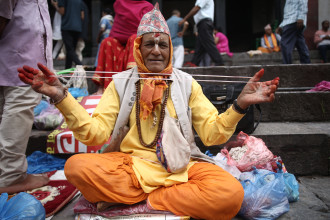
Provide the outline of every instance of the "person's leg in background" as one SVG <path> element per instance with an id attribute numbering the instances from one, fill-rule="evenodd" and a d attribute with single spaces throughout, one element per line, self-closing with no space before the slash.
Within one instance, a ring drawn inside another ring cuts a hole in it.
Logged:
<path id="1" fill-rule="evenodd" d="M 307 47 L 303 33 L 303 30 L 305 29 L 297 29 L 296 36 L 297 34 L 296 47 L 297 48 L 300 58 L 300 62 L 306 64 L 311 63 L 310 58 L 308 47 Z"/>
<path id="2" fill-rule="evenodd" d="M 198 38 L 202 48 L 203 48 L 205 52 L 209 54 L 216 66 L 220 66 L 224 65 L 222 58 L 215 44 L 213 34 L 214 27 L 213 26 L 213 22 L 209 19 L 203 19 L 205 20 L 200 21 L 197 28 L 198 28 Z M 197 64 L 194 62 L 197 65 L 200 61 L 201 60 L 196 60 Z"/>
<path id="3" fill-rule="evenodd" d="M 192 59 L 192 63 L 198 66 L 203 58 L 204 56 L 205 51 L 200 41 L 201 41 L 201 39 L 199 35 L 198 33 L 195 45 L 195 51 Z"/>
<path id="4" fill-rule="evenodd" d="M 181 68 L 183 66 L 184 60 L 184 46 L 182 45 L 180 45 L 173 48 L 173 67 L 177 68 Z"/>
<path id="5" fill-rule="evenodd" d="M 318 48 L 318 49 L 320 53 L 321 58 L 324 63 L 327 63 L 327 50 L 330 50 L 330 45 L 320 45 Z"/>
<path id="6" fill-rule="evenodd" d="M 297 23 L 292 23 L 294 24 L 290 24 L 283 27 L 283 31 L 281 41 L 281 48 L 282 54 L 283 64 L 291 64 L 292 62 L 292 52 L 296 44 L 297 36 L 296 31 L 297 33 Z"/>
<path id="7" fill-rule="evenodd" d="M 83 39 L 81 38 L 80 37 L 77 43 L 76 49 L 76 53 L 78 57 L 78 58 L 81 62 L 83 61 L 83 57 L 82 52 L 85 47 L 85 43 Z"/>
<path id="8" fill-rule="evenodd" d="M 56 59 L 60 51 L 63 46 L 63 41 L 61 40 L 57 40 L 54 48 L 52 54 L 53 59 Z"/>
<path id="9" fill-rule="evenodd" d="M 204 53 L 204 55 L 200 63 L 199 62 L 199 66 L 206 66 L 204 67 L 208 66 L 211 66 L 211 58 L 209 54 L 208 53 Z"/>
<path id="10" fill-rule="evenodd" d="M 0 87 L 0 107 L 1 111 L 0 136 L 0 193 L 4 192 L 11 193 L 28 190 L 42 186 L 48 182 L 48 178 L 41 176 L 26 175 L 27 168 L 26 150 L 34 119 L 34 114 L 33 109 L 41 101 L 41 95 L 34 92 L 31 87 Z"/>
<path id="11" fill-rule="evenodd" d="M 66 55 L 65 68 L 67 69 L 72 67 L 72 62 L 76 63 L 74 64 L 77 65 L 82 65 L 82 63 L 78 58 L 77 54 L 76 53 L 76 48 L 80 33 L 81 32 L 69 31 L 63 31 L 62 29 L 62 37 L 65 47 L 66 51 Z"/>

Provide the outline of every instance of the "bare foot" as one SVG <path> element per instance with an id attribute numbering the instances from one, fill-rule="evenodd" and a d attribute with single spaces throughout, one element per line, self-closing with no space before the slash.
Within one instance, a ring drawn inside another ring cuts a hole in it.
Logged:
<path id="1" fill-rule="evenodd" d="M 26 179 L 23 181 L 7 187 L 0 187 L 0 193 L 5 193 L 11 194 L 20 192 L 30 190 L 41 187 L 45 185 L 49 182 L 49 178 L 47 176 L 43 175 L 38 175 L 28 174 Z"/>
<path id="2" fill-rule="evenodd" d="M 97 211 L 100 212 L 104 211 L 110 207 L 119 204 L 117 203 L 102 202 L 98 202 L 97 205 Z"/>

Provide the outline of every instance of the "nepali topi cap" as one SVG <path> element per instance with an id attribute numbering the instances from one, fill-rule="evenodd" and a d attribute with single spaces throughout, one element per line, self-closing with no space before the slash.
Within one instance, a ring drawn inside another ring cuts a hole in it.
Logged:
<path id="1" fill-rule="evenodd" d="M 153 9 L 145 14 L 142 18 L 139 25 L 137 32 L 137 37 L 138 37 L 144 34 L 149 33 L 156 32 L 160 33 L 164 33 L 170 35 L 170 32 L 165 19 L 164 18 L 162 14 L 159 10 L 159 6 L 158 3 L 156 3 Z"/>

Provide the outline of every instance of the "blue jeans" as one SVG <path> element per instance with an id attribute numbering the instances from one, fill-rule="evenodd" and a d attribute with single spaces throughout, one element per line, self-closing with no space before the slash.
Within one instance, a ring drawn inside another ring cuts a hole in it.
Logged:
<path id="1" fill-rule="evenodd" d="M 283 31 L 281 41 L 281 48 L 283 59 L 283 63 L 286 64 L 291 64 L 292 62 L 292 52 L 295 46 L 297 48 L 300 58 L 300 62 L 303 63 L 310 63 L 309 51 L 305 42 L 304 36 L 303 33 L 304 28 L 300 29 L 297 28 L 297 23 L 293 23 L 287 25 L 283 27 Z"/>
<path id="2" fill-rule="evenodd" d="M 319 51 L 321 56 L 321 59 L 325 62 L 323 63 L 327 63 L 327 50 L 330 50 L 330 45 L 321 45 L 319 46 L 318 47 Z"/>

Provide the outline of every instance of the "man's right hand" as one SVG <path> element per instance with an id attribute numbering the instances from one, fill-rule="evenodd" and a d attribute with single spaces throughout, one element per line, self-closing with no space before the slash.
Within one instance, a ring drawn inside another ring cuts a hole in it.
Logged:
<path id="1" fill-rule="evenodd" d="M 62 99 L 65 95 L 65 91 L 66 89 L 59 80 L 54 73 L 50 71 L 47 67 L 39 63 L 38 62 L 38 67 L 40 70 L 32 68 L 32 67 L 25 65 L 21 68 L 18 68 L 19 76 L 20 80 L 27 84 L 31 85 L 32 89 L 37 92 L 45 95 L 49 97 L 55 102 Z"/>

